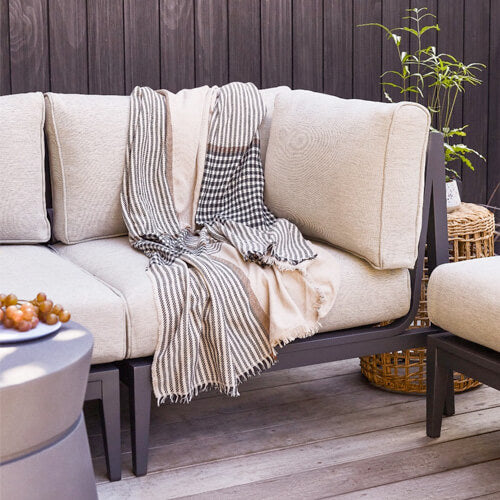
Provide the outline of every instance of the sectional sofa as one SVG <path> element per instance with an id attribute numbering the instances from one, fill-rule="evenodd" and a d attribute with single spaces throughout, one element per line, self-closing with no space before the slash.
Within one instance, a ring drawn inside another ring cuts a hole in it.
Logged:
<path id="1" fill-rule="evenodd" d="M 293 220 L 307 237 L 319 241 L 339 263 L 338 298 L 317 335 L 291 343 L 281 350 L 275 370 L 424 345 L 433 328 L 407 330 L 417 310 L 426 244 L 430 270 L 447 259 L 446 217 L 442 136 L 429 132 L 430 118 L 425 108 L 413 103 L 387 104 L 338 98 L 306 91 L 285 92 L 283 88 L 262 90 L 267 112 L 260 130 L 266 181 L 266 203 L 276 215 Z M 151 393 L 149 364 L 157 342 L 158 322 L 151 284 L 145 272 L 147 258 L 129 246 L 119 201 L 126 151 L 129 108 L 128 96 L 110 96 L 27 93 L 0 97 L 0 289 L 29 297 L 42 289 L 72 312 L 72 318 L 90 330 L 94 337 L 93 363 L 86 398 L 101 400 L 109 478 L 120 478 L 120 455 L 118 375 L 129 386 L 134 470 L 137 475 L 146 474 Z M 280 119 L 273 120 L 273 110 L 280 108 Z"/>

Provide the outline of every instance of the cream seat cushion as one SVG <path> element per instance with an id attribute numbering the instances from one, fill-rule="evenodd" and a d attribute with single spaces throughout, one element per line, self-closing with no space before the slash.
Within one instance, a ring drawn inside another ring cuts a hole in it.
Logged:
<path id="1" fill-rule="evenodd" d="M 45 190 L 45 163 L 43 126 L 44 120 L 44 103 L 42 94 L 38 92 L 22 94 L 0 96 L 0 243 L 39 243 L 48 241 L 50 237 L 50 228 L 46 213 Z"/>
<path id="2" fill-rule="evenodd" d="M 128 357 L 139 357 L 151 355 L 155 351 L 158 329 L 158 321 L 151 282 L 145 271 L 149 261 L 143 254 L 131 248 L 127 238 L 122 237 L 81 243 L 69 246 L 61 244 L 54 246 L 57 252 L 85 269 L 110 285 L 121 293 L 127 305 L 128 317 Z M 410 301 L 409 272 L 403 269 L 399 270 L 379 271 L 374 269 L 366 262 L 345 252 L 326 246 L 323 247 L 338 259 L 342 276 L 337 299 L 332 310 L 322 321 L 322 331 L 327 331 L 369 324 L 402 316 L 408 312 Z"/>
<path id="3" fill-rule="evenodd" d="M 94 340 L 92 363 L 110 362 L 124 359 L 126 352 L 126 317 L 123 301 L 113 290 L 85 271 L 67 260 L 62 258 L 46 247 L 37 245 L 1 245 L 0 250 L 0 280 L 2 291 L 8 293 L 15 293 L 19 298 L 28 299 L 34 298 L 38 292 L 43 291 L 56 303 L 60 303 L 71 312 L 73 320 L 84 326 L 93 334 Z"/>
<path id="4" fill-rule="evenodd" d="M 500 352 L 500 256 L 440 265 L 436 268 L 430 277 L 428 289 L 428 308 L 430 321 L 435 324 L 456 335 Z"/>
<path id="5" fill-rule="evenodd" d="M 282 92 L 276 97 L 265 166 L 265 191 L 266 203 L 275 215 L 289 219 L 307 236 L 324 241 L 362 257 L 378 269 L 413 268 L 417 256 L 422 214 L 425 160 L 430 121 L 428 110 L 418 104 L 405 102 L 396 104 L 344 99 L 303 90 Z"/>

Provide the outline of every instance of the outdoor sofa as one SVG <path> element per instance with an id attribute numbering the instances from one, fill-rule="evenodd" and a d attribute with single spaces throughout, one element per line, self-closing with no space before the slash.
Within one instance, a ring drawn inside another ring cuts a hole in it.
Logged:
<path id="1" fill-rule="evenodd" d="M 295 341 L 280 350 L 275 370 L 424 345 L 428 334 L 436 331 L 433 327 L 407 330 L 417 310 L 425 252 L 430 270 L 448 259 L 442 135 L 429 133 L 430 117 L 424 107 L 411 103 L 390 104 L 342 99 L 307 91 L 282 92 L 279 88 L 261 91 L 268 111 L 260 129 L 266 181 L 266 203 L 276 215 L 291 219 L 308 238 L 320 241 L 338 262 L 341 275 L 336 303 L 322 322 L 321 332 L 309 338 Z M 120 205 L 120 193 L 126 156 L 130 97 L 106 96 L 28 93 L 0 97 L 0 285 L 3 292 L 29 298 L 41 290 L 71 311 L 73 318 L 94 334 L 93 366 L 89 376 L 87 399 L 101 400 L 108 472 L 112 481 L 120 478 L 120 437 L 118 375 L 129 386 L 134 473 L 146 474 L 151 396 L 150 366 L 157 339 L 158 323 L 152 287 L 145 270 L 148 259 L 129 245 Z M 272 120 L 273 111 L 280 107 L 281 120 Z"/>

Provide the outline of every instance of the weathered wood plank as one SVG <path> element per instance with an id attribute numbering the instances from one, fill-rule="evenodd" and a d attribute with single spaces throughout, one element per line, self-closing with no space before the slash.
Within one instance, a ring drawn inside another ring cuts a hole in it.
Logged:
<path id="1" fill-rule="evenodd" d="M 438 19 L 441 30 L 438 34 L 438 49 L 440 53 L 448 53 L 459 60 L 463 60 L 463 37 L 464 19 L 463 15 L 464 11 L 464 0 L 440 0 L 438 8 Z M 459 93 L 456 100 L 455 110 L 450 125 L 451 128 L 462 126 L 463 120 L 463 95 Z M 461 175 L 462 171 L 462 166 L 458 160 L 449 166 Z M 459 32 L 462 36 L 456 36 Z"/>
<path id="2" fill-rule="evenodd" d="M 496 1 L 491 1 L 490 24 L 490 46 L 489 69 L 489 123 L 488 162 L 488 198 L 492 198 L 490 204 L 500 208 L 500 189 L 496 190 L 496 195 L 492 196 L 500 180 L 500 85 L 497 84 L 500 80 L 500 68 L 498 64 L 500 60 L 500 2 Z"/>
<path id="3" fill-rule="evenodd" d="M 11 93 L 10 72 L 10 47 L 9 24 L 9 0 L 0 0 L 0 95 Z"/>
<path id="4" fill-rule="evenodd" d="M 185 88 L 191 88 L 195 86 L 194 39 L 194 8 L 192 0 L 160 0 L 160 5 L 161 83 L 161 87 L 176 92 Z"/>
<path id="5" fill-rule="evenodd" d="M 466 144 L 486 156 L 488 144 L 488 122 L 485 118 L 488 114 L 488 69 L 481 73 L 480 77 L 484 83 L 478 87 L 469 87 L 464 95 L 463 106 L 463 123 L 468 124 L 467 137 L 463 139 Z M 477 0 L 473 2 L 465 2 L 465 9 L 464 22 L 465 26 L 464 37 L 464 59 L 466 63 L 479 62 L 488 65 L 489 47 L 489 0 Z M 463 168 L 462 173 L 464 201 L 479 203 L 487 203 L 487 171 L 486 164 L 474 155 L 471 159 L 475 168 L 474 173 L 468 168 Z"/>
<path id="6" fill-rule="evenodd" d="M 259 87 L 261 86 L 261 63 L 260 14 L 260 0 L 229 0 L 228 5 L 229 51 L 229 81 L 235 81 L 252 82 Z"/>
<path id="7" fill-rule="evenodd" d="M 182 467 L 136 479 L 132 482 L 108 483 L 100 485 L 99 492 L 104 495 L 109 491 L 119 492 L 120 485 L 127 489 L 127 493 L 133 497 L 139 493 L 148 496 L 161 491 L 166 499 L 196 494 L 281 476 L 295 474 L 316 469 L 318 465 L 325 467 L 379 456 L 383 450 L 390 449 L 392 453 L 400 452 L 423 447 L 431 447 L 443 442 L 459 439 L 497 430 L 497 423 L 500 416 L 500 407 L 486 410 L 455 416 L 446 420 L 442 437 L 438 440 L 425 438 L 425 427 L 422 422 L 342 438 L 322 439 L 303 445 L 289 447 L 281 440 L 281 447 L 269 452 L 246 455 L 239 455 L 234 437 L 226 439 L 225 446 L 232 445 L 235 458 L 206 463 L 189 467 Z M 196 456 L 201 450 L 202 442 L 190 451 L 183 451 Z M 168 457 L 174 459 L 175 453 L 162 455 L 163 464 Z M 156 450 L 151 450 L 153 462 Z M 168 484 L 168 490 L 161 486 Z"/>
<path id="8" fill-rule="evenodd" d="M 402 481 L 398 483 L 356 492 L 350 494 L 337 496 L 338 499 L 359 499 L 361 495 L 370 498 L 383 498 L 387 500 L 398 500 L 402 498 L 410 500 L 415 499 L 441 500 L 446 498 L 456 500 L 467 500 L 483 494 L 490 494 L 500 491 L 500 459 L 462 468 L 448 471 L 424 477 Z"/>
<path id="9" fill-rule="evenodd" d="M 235 425 L 240 415 L 248 414 L 246 422 L 249 426 L 262 424 L 262 408 L 254 408 L 250 406 L 256 401 L 255 396 L 249 394 L 266 389 L 276 389 L 272 393 L 272 406 L 278 407 L 290 399 L 293 401 L 293 413 L 301 412 L 294 396 L 298 393 L 293 386 L 321 380 L 323 385 L 333 385 L 335 377 L 343 377 L 341 384 L 346 384 L 345 375 L 353 375 L 353 381 L 359 381 L 363 389 L 367 388 L 359 375 L 359 361 L 352 359 L 318 365 L 265 373 L 258 377 L 253 378 L 242 384 L 240 391 L 243 399 L 248 400 L 250 410 L 246 412 L 239 408 L 237 420 L 233 415 L 231 420 Z M 152 413 L 154 421 L 152 427 L 159 433 L 163 432 L 159 427 L 163 425 L 169 426 L 176 422 L 184 422 L 195 419 L 198 411 L 188 409 L 198 405 L 206 409 L 211 408 L 213 412 L 206 415 L 200 422 L 209 425 L 207 418 L 214 418 L 214 427 L 220 414 L 227 415 L 239 400 L 223 397 L 217 391 L 210 391 L 199 395 L 188 407 L 176 405 L 163 405 L 158 408 L 154 402 L 152 406 Z M 86 403 L 86 414 L 91 419 L 87 430 L 90 437 L 101 434 L 101 427 L 98 420 L 98 407 L 90 403 Z M 300 404 L 313 404 L 310 398 L 304 398 L 302 392 L 298 396 Z M 216 403 L 210 402 L 198 403 L 198 401 L 213 398 L 222 400 Z M 128 409 L 122 407 L 122 417 L 126 422 L 128 418 Z M 280 409 L 269 418 L 279 418 Z M 126 393 L 122 385 L 122 399 L 126 399 Z M 299 391 L 303 390 L 304 385 L 299 385 Z"/>
<path id="10" fill-rule="evenodd" d="M 281 497 L 285 491 L 287 500 L 300 500 L 306 498 L 324 498 L 325 494 L 332 493 L 336 495 L 364 490 L 370 488 L 425 476 L 496 459 L 499 457 L 498 443 L 500 431 L 442 443 L 435 446 L 394 453 L 389 453 L 364 460 L 356 461 L 324 468 L 320 468 L 303 473 L 211 492 L 207 495 L 195 495 L 187 498 L 203 499 L 209 495 L 213 498 L 223 499 L 228 498 L 258 498 L 262 500 L 271 500 Z"/>
<path id="11" fill-rule="evenodd" d="M 500 497 L 500 491 L 495 492 L 490 494 L 481 495 L 473 497 L 474 499 L 475 500 L 498 500 Z"/>
<path id="12" fill-rule="evenodd" d="M 16 93 L 35 91 L 50 91 L 49 70 L 49 61 L 47 19 L 47 0 L 11 0 L 9 6 L 10 48 L 11 82 L 11 92 Z"/>
<path id="13" fill-rule="evenodd" d="M 401 18 L 408 16 L 407 9 L 411 8 L 409 0 L 383 0 L 382 19 L 383 24 L 391 29 L 403 26 L 408 26 L 408 21 Z M 382 71 L 394 70 L 401 71 L 401 64 L 394 41 L 387 39 L 385 32 L 382 36 Z M 403 34 L 401 43 L 400 50 L 406 52 L 409 50 L 409 37 Z M 395 88 L 393 92 L 386 88 L 388 93 L 396 103 L 404 99 Z"/>
<path id="14" fill-rule="evenodd" d="M 325 398 L 333 397 L 337 398 L 341 395 L 352 391 L 352 385 L 360 380 L 360 373 L 341 375 L 335 377 L 297 383 L 292 386 L 284 386 L 270 387 L 255 391 L 251 391 L 238 398 L 218 397 L 203 399 L 195 399 L 188 405 L 163 405 L 152 413 L 152 426 L 158 426 L 167 429 L 170 424 L 187 420 L 204 422 L 213 417 L 215 418 L 223 414 L 227 417 L 247 413 L 256 414 L 263 413 L 266 409 L 289 404 L 295 406 L 303 402 L 313 403 L 318 397 Z M 251 425 L 255 422 L 248 415 L 248 424 Z M 157 408 L 156 403 L 152 401 L 152 409 Z M 257 423 L 261 421 L 258 416 Z"/>
<path id="15" fill-rule="evenodd" d="M 261 55 L 262 77 L 262 87 L 267 88 L 282 85 L 292 85 L 292 5 L 291 0 L 262 0 L 261 5 L 261 28 L 262 46 Z"/>
<path id="16" fill-rule="evenodd" d="M 322 0 L 295 0 L 293 3 L 293 88 L 310 90 L 321 92 L 323 91 L 323 4 Z"/>
<path id="17" fill-rule="evenodd" d="M 174 446 L 183 451 L 176 452 L 178 457 L 183 457 L 184 465 L 193 465 L 210 459 L 231 458 L 236 450 L 239 455 L 242 450 L 240 443 L 237 448 L 230 446 L 226 448 L 223 443 L 227 443 L 228 436 L 236 436 L 236 442 L 240 442 L 240 437 L 246 436 L 247 440 L 245 446 L 255 452 L 269 450 L 268 436 L 274 437 L 277 428 L 279 437 L 285 435 L 282 441 L 290 444 L 297 441 L 288 439 L 293 432 L 289 431 L 296 426 L 308 426 L 307 423 L 319 419 L 337 426 L 339 432 L 349 432 L 342 424 L 345 419 L 356 420 L 357 423 L 362 424 L 357 418 L 357 413 L 377 408 L 388 407 L 415 401 L 411 396 L 399 396 L 396 400 L 386 393 L 379 398 L 367 397 L 367 392 L 354 391 L 336 396 L 325 401 L 313 400 L 297 403 L 283 404 L 251 411 L 227 415 L 223 413 L 202 419 L 188 419 L 165 426 L 154 422 L 151 427 L 150 448 L 155 457 L 153 466 L 159 471 L 173 466 L 172 459 L 165 460 L 165 453 L 172 453 L 172 449 L 164 446 Z M 97 480 L 105 479 L 105 465 L 102 439 L 100 435 L 90 437 L 90 442 Z M 126 429 L 122 434 L 122 455 L 124 464 L 130 463 L 130 435 Z M 202 446 L 204 451 L 194 456 L 188 451 L 194 446 Z M 124 469 L 125 476 L 131 475 L 130 468 L 125 464 Z M 259 440 L 263 429 L 272 429 L 264 432 L 266 439 Z M 383 421 L 379 419 L 377 428 L 385 428 Z M 176 458 L 175 463 L 181 465 Z M 207 437 L 212 441 L 206 442 Z"/>
<path id="18" fill-rule="evenodd" d="M 124 43 L 123 20 L 123 0 L 87 0 L 88 31 L 89 75 L 89 93 L 94 94 L 125 94 L 124 67 Z"/>
<path id="19" fill-rule="evenodd" d="M 88 93 L 87 42 L 87 25 L 86 0 L 49 0 L 49 29 L 51 90 L 55 92 L 78 93 Z"/>
<path id="20" fill-rule="evenodd" d="M 353 414 L 354 410 L 360 411 L 415 402 L 415 398 L 408 396 L 392 398 L 387 394 L 379 394 L 378 397 L 367 389 L 341 393 L 333 397 L 311 399 L 303 401 L 294 401 L 272 404 L 266 407 L 230 414 L 222 412 L 199 419 L 196 415 L 165 425 L 160 418 L 165 412 L 152 411 L 156 414 L 151 426 L 151 447 L 156 448 L 167 445 L 177 444 L 187 446 L 192 442 L 209 437 L 216 439 L 232 434 L 238 435 L 258 432 L 263 428 L 285 428 L 307 426 L 307 422 L 318 419 L 329 420 L 335 416 Z M 91 435 L 90 439 L 94 457 L 101 457 L 103 453 L 100 435 Z M 130 451 L 129 431 L 125 428 L 122 434 L 124 441 L 123 453 Z M 263 441 L 262 446 L 268 446 Z M 363 419 L 356 423 L 362 423 Z"/>
<path id="21" fill-rule="evenodd" d="M 124 0 L 125 62 L 125 89 L 128 94 L 136 85 L 147 86 L 156 89 L 160 87 L 160 57 L 159 48 L 160 44 L 159 29 L 159 9 L 158 0 L 142 0 L 138 2 L 134 0 Z"/>
<path id="22" fill-rule="evenodd" d="M 358 27 L 358 25 L 366 23 L 380 23 L 382 20 L 382 4 L 381 0 L 353 0 L 354 4 L 353 19 L 354 29 L 353 42 L 353 98 L 364 99 L 375 101 L 379 101 L 382 96 L 382 92 L 380 84 L 381 66 L 381 47 L 382 37 L 381 30 L 376 27 Z"/>
<path id="23" fill-rule="evenodd" d="M 227 7 L 227 0 L 195 0 L 195 39 L 196 55 L 195 59 L 196 73 L 196 85 L 223 85 L 229 81 L 228 66 L 228 30 Z"/>
<path id="24" fill-rule="evenodd" d="M 167 468 L 190 466 L 200 463 L 232 458 L 236 454 L 240 456 L 271 451 L 282 447 L 284 442 L 288 446 L 298 446 L 326 439 L 346 437 L 424 421 L 425 415 L 425 402 L 421 397 L 411 400 L 406 396 L 406 401 L 400 403 L 401 399 L 391 401 L 387 393 L 381 398 L 366 391 L 358 391 L 352 394 L 344 394 L 335 399 L 324 401 L 315 401 L 309 406 L 304 404 L 298 405 L 301 411 L 297 411 L 291 405 L 281 406 L 282 415 L 290 412 L 294 413 L 294 418 L 278 415 L 274 408 L 261 410 L 262 418 L 250 425 L 238 414 L 228 419 L 226 415 L 198 422 L 192 420 L 173 425 L 158 432 L 158 426 L 153 424 L 150 445 L 151 450 L 150 471 L 165 469 L 166 457 L 169 456 Z M 460 413 L 474 411 L 489 407 L 493 402 L 486 402 L 482 396 L 461 406 Z M 93 441 L 93 456 L 102 460 L 102 452 Z M 129 439 L 125 439 L 125 450 L 129 451 Z M 198 450 L 194 456 L 190 451 L 194 448 Z M 495 401 L 500 405 L 500 395 Z"/>
<path id="25" fill-rule="evenodd" d="M 339 0 L 325 0 L 324 5 L 324 72 L 323 76 L 324 84 L 324 92 L 330 94 L 340 97 L 347 98 L 352 98 L 352 69 L 353 65 L 352 48 L 352 37 L 353 29 L 352 27 L 353 5 L 351 1 Z"/>

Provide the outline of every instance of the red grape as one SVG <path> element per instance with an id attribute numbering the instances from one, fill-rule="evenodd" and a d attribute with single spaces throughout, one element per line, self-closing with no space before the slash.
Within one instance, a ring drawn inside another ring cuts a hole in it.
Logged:
<path id="1" fill-rule="evenodd" d="M 13 294 L 8 294 L 4 302 L 6 306 L 16 305 L 18 301 L 17 297 Z"/>
<path id="2" fill-rule="evenodd" d="M 59 320 L 63 323 L 64 323 L 70 320 L 71 316 L 71 315 L 68 310 L 63 310 L 59 315 Z"/>
<path id="3" fill-rule="evenodd" d="M 5 328 L 13 328 L 14 326 L 14 321 L 11 319 L 7 317 L 6 317 L 3 322 Z"/>
<path id="4" fill-rule="evenodd" d="M 31 323 L 25 320 L 21 320 L 16 326 L 16 329 L 21 332 L 25 332 L 31 329 Z"/>
<path id="5" fill-rule="evenodd" d="M 14 315 L 18 310 L 19 309 L 15 306 L 13 305 L 6 307 L 5 313 L 6 317 L 10 319 L 14 319 Z"/>
<path id="6" fill-rule="evenodd" d="M 45 321 L 47 325 L 53 325 L 57 323 L 58 319 L 58 318 L 55 314 L 51 313 L 47 314 Z"/>
<path id="7" fill-rule="evenodd" d="M 53 303 L 51 300 L 46 300 L 42 302 L 39 307 L 41 312 L 45 313 L 49 313 L 52 311 Z"/>
<path id="8" fill-rule="evenodd" d="M 63 306 L 59 304 L 55 304 L 52 309 L 52 312 L 57 315 L 58 315 L 64 310 Z"/>

